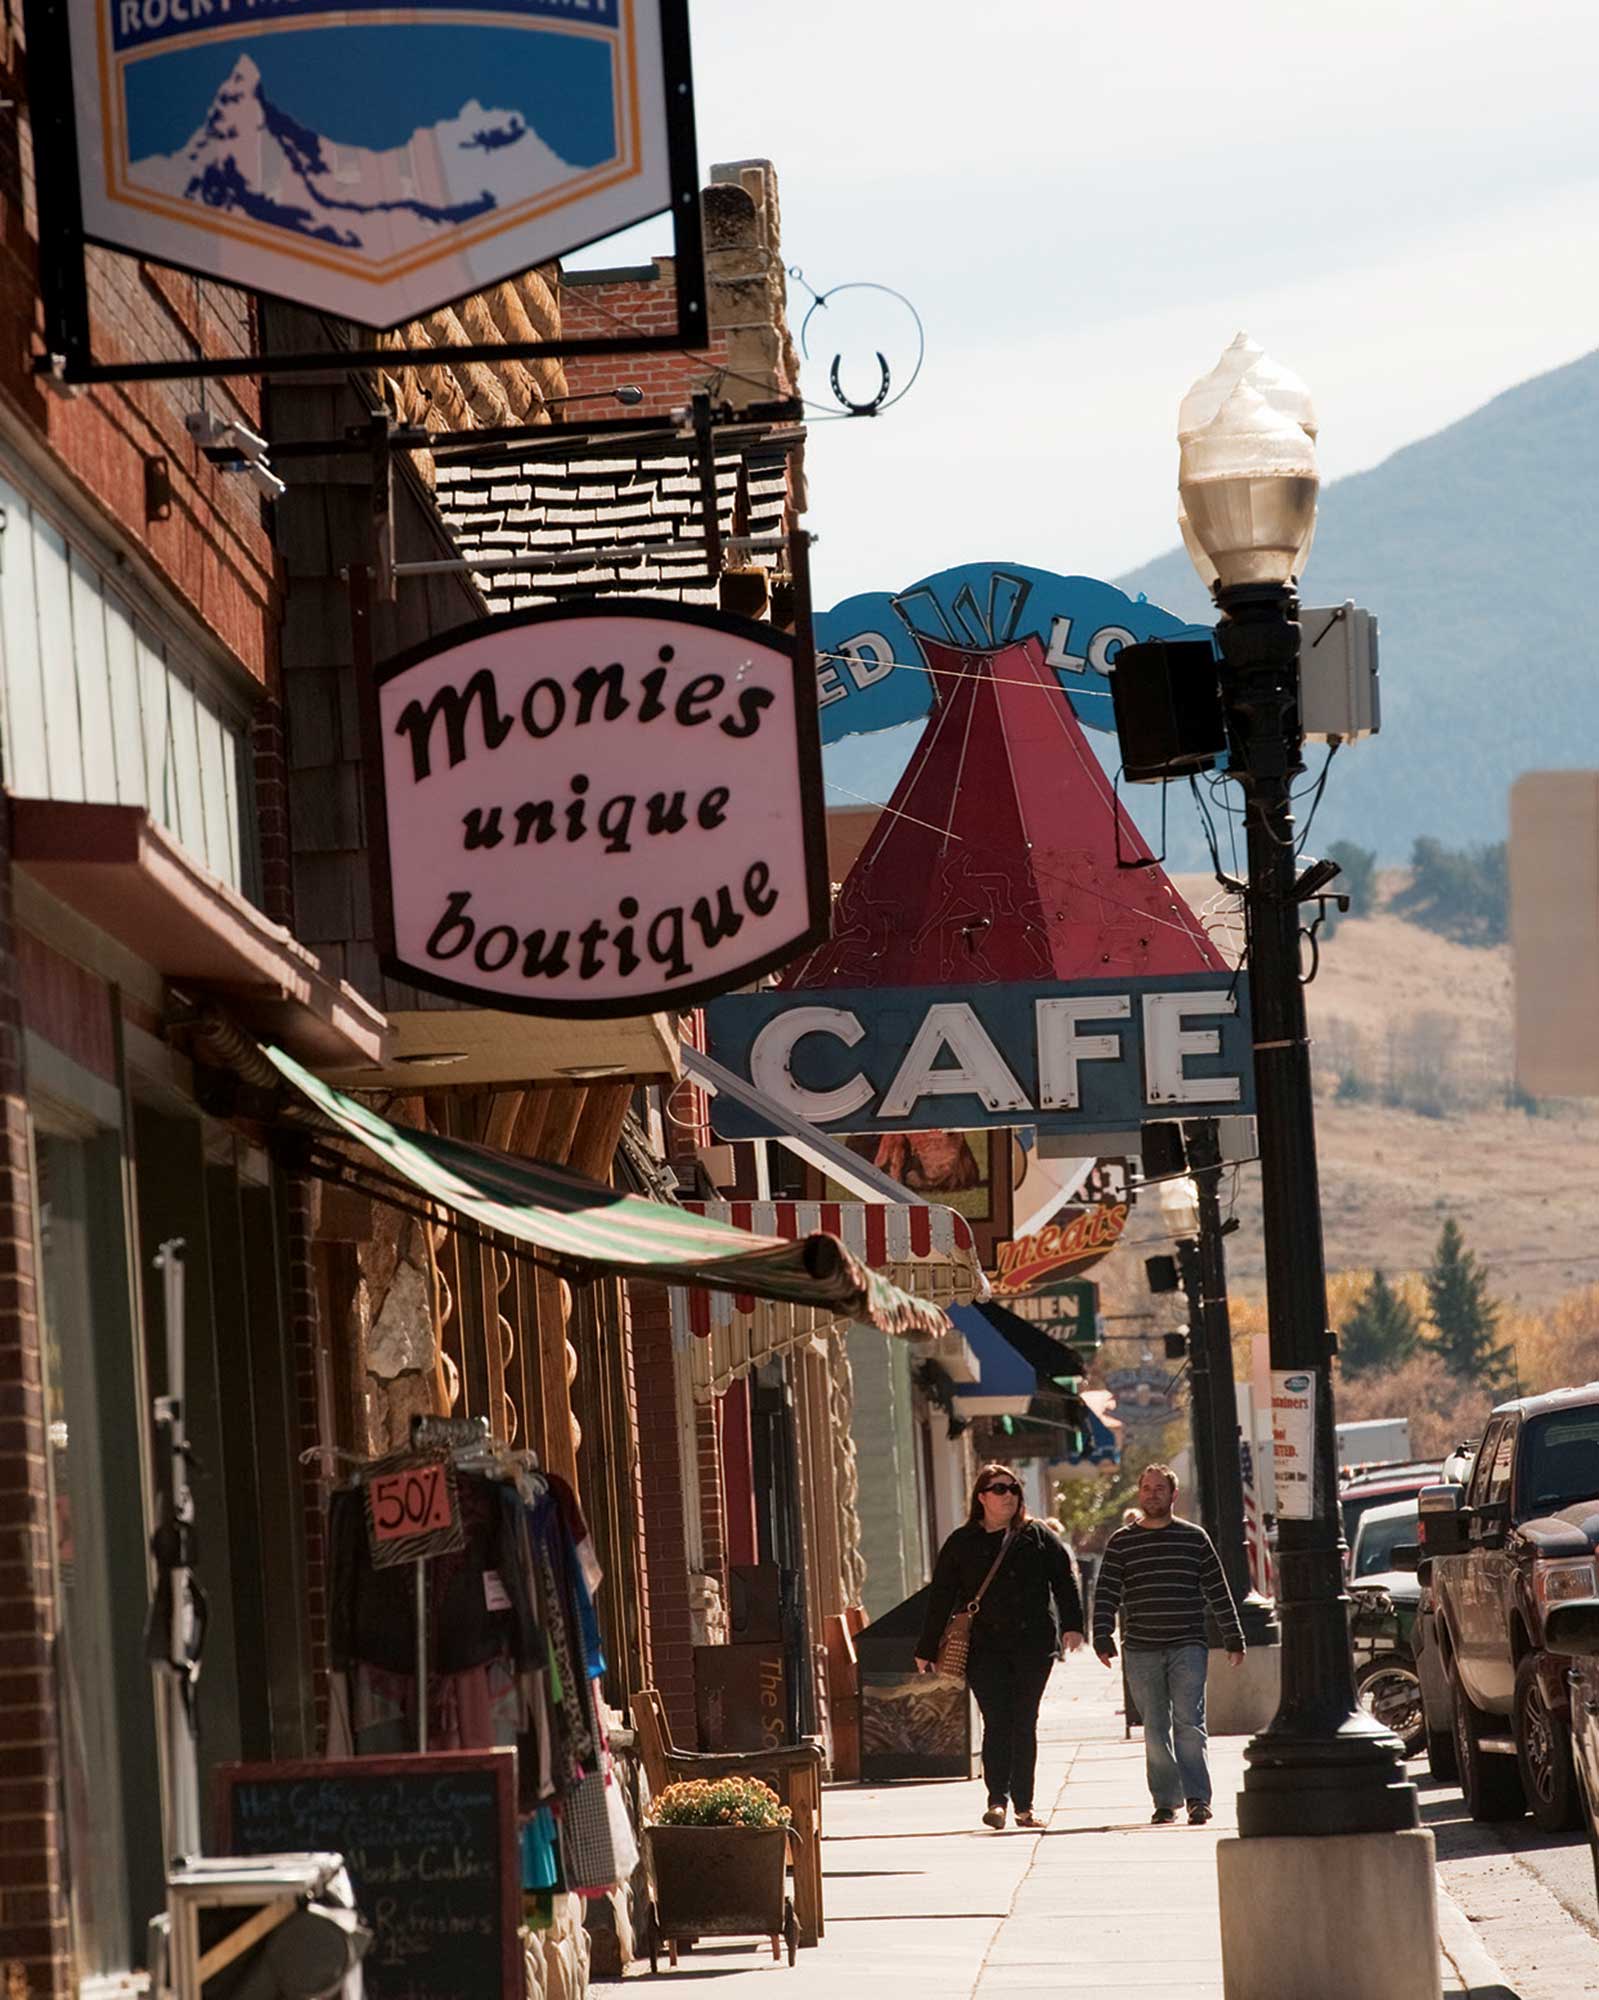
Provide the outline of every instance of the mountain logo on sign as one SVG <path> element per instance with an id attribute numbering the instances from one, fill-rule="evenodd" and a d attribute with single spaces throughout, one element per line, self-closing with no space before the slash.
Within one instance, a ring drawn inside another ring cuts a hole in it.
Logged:
<path id="1" fill-rule="evenodd" d="M 382 151 L 336 142 L 302 124 L 267 97 L 256 62 L 243 53 L 213 98 L 205 119 L 177 153 L 149 156 L 133 164 L 132 176 L 142 187 L 339 246 L 389 257 L 424 244 L 436 233 L 525 200 L 570 177 L 575 170 L 539 138 L 519 111 L 486 108 L 474 97 L 453 116 L 417 129 L 404 144 Z"/>

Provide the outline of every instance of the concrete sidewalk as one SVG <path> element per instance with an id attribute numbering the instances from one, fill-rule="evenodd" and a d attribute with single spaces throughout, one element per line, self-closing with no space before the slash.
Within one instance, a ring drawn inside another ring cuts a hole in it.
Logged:
<path id="1" fill-rule="evenodd" d="M 979 1781 L 830 1788 L 825 1800 L 826 1937 L 793 1968 L 772 1962 L 767 1947 L 706 1940 L 662 1980 L 688 1980 L 770 1979 L 770 2000 L 853 2000 L 870 1993 L 926 2000 L 983 2000 L 1055 1990 L 1081 2000 L 1160 1993 L 1162 2000 L 1223 2000 L 1215 1851 L 1217 1839 L 1235 1830 L 1235 1797 L 1242 1776 L 1243 1737 L 1212 1743 L 1216 1820 L 1206 1829 L 1150 1827 L 1141 1736 L 1126 1739 L 1120 1709 L 1120 1677 L 1080 1654 L 1055 1671 L 1043 1708 L 1037 1805 L 1048 1831 L 995 1833 L 979 1825 L 985 1794 Z M 1485 1984 L 1483 1958 L 1456 1969 L 1444 1956 L 1444 1992 L 1457 1997 Z"/>

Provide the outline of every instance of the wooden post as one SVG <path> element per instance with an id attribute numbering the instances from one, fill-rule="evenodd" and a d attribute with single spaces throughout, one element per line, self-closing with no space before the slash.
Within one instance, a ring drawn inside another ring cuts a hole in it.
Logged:
<path id="1" fill-rule="evenodd" d="M 561 1280 L 555 1272 L 540 1264 L 536 1271 L 534 1289 L 538 1363 L 541 1464 L 577 1489 L 576 1450 L 572 1439 L 568 1370 L 566 1318 L 561 1299 Z"/>

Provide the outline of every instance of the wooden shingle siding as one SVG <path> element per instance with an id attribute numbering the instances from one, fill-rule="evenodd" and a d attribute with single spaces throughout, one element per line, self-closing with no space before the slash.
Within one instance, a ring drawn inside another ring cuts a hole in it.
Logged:
<path id="1" fill-rule="evenodd" d="M 571 557 L 538 571 L 474 571 L 476 584 L 495 611 L 547 602 L 554 592 L 574 586 L 614 587 L 683 602 L 715 604 L 718 590 L 707 583 L 698 471 L 691 454 L 675 441 L 669 445 L 595 447 L 580 459 L 480 466 L 442 459 L 436 464 L 435 488 L 439 509 L 461 554 L 470 560 L 526 555 Z M 769 537 L 783 532 L 788 501 L 788 435 L 766 432 L 757 443 L 724 433 L 716 443 L 717 510 L 721 534 Z M 786 569 L 780 554 L 728 552 L 730 565 Z M 649 556 L 615 560 L 608 550 L 648 547 Z"/>

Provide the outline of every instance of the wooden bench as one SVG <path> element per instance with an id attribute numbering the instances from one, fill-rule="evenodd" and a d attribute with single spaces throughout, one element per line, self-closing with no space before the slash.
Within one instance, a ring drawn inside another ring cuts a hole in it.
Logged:
<path id="1" fill-rule="evenodd" d="M 801 1946 L 816 1946 L 824 1932 L 821 1852 L 821 1747 L 812 1740 L 761 1751 L 716 1753 L 682 1751 L 672 1744 L 661 1696 L 651 1687 L 635 1692 L 630 1707 L 637 1749 L 652 1796 L 678 1781 L 733 1775 L 753 1777 L 770 1784 L 790 1808 L 796 1839 L 794 1855 L 794 1902 Z"/>

